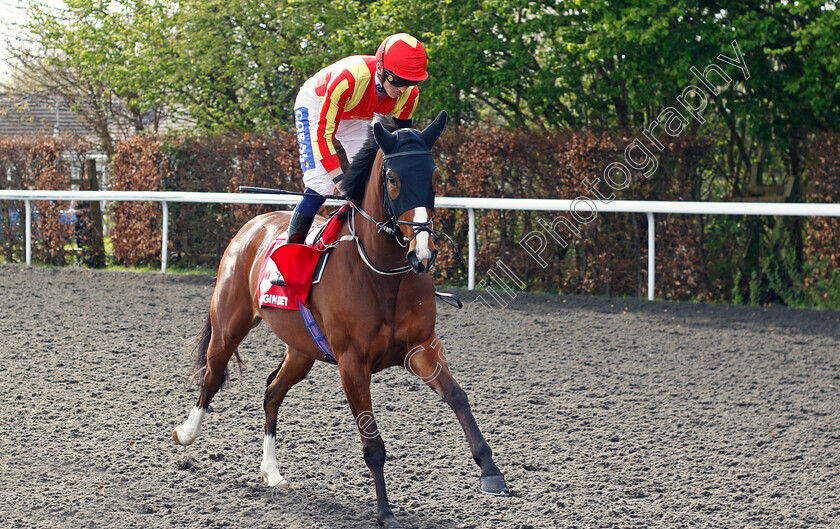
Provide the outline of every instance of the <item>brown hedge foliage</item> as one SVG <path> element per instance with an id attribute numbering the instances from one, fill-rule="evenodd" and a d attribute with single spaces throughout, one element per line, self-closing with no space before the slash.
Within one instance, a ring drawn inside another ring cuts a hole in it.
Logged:
<path id="1" fill-rule="evenodd" d="M 302 190 L 301 179 L 296 176 L 299 171 L 297 142 L 293 134 L 286 131 L 264 136 L 249 134 L 230 136 L 172 140 L 168 148 L 174 162 L 170 176 L 164 184 L 164 188 L 176 190 L 184 189 L 223 192 L 237 192 L 240 185 Z M 180 204 L 172 209 L 173 262 L 187 266 L 197 264 L 217 264 L 227 245 L 238 229 L 254 216 L 278 209 L 270 206 L 219 204 Z"/>
<path id="2" fill-rule="evenodd" d="M 840 305 L 840 229 L 840 218 L 814 217 L 806 221 L 804 251 L 812 265 L 811 274 L 803 279 L 805 287 L 817 290 L 823 301 L 830 305 Z M 808 165 L 810 169 L 808 201 L 820 203 L 840 203 L 840 139 L 824 132 L 815 137 Z"/>
<path id="3" fill-rule="evenodd" d="M 235 166 L 232 154 L 236 141 L 233 137 L 219 136 L 209 138 L 167 137 L 164 147 L 170 170 L 162 181 L 162 189 L 169 190 L 216 192 L 227 192 L 227 183 L 232 177 Z M 231 235 L 228 225 L 226 205 L 218 204 L 180 204 L 174 203 L 170 206 L 170 227 L 171 259 L 173 263 L 184 265 L 207 264 L 217 263 Z"/>
<path id="4" fill-rule="evenodd" d="M 540 221 L 549 225 L 559 216 L 570 218 L 567 212 L 476 211 L 476 222 L 478 229 L 477 280 L 500 259 L 525 283 L 537 288 L 569 292 L 638 295 L 646 293 L 647 223 L 645 215 L 599 213 L 589 224 L 574 223 L 581 234 L 564 231 L 559 235 L 569 244 L 565 248 L 551 237 Z M 617 133 L 568 132 L 548 135 L 539 131 L 479 128 L 448 131 L 438 143 L 439 163 L 445 177 L 440 191 L 443 195 L 533 198 L 591 198 L 597 208 L 599 198 L 583 183 L 586 178 L 593 186 L 610 162 L 622 160 L 625 148 L 635 138 Z M 657 218 L 657 252 L 670 258 L 657 260 L 657 272 L 665 289 L 656 294 L 668 298 L 708 296 L 700 257 L 698 220 L 683 216 L 662 216 Z M 704 142 L 670 141 L 662 153 L 656 153 L 660 167 L 647 179 L 636 173 L 628 187 L 614 198 L 645 200 L 689 200 L 698 199 L 695 168 L 701 166 L 708 151 Z M 440 221 L 445 231 L 455 234 L 460 247 L 466 247 L 467 215 L 463 212 L 442 212 Z M 518 244 L 534 232 L 542 234 L 549 244 L 540 257 L 548 264 L 544 267 Z M 441 250 L 441 277 L 450 280 L 454 269 L 454 256 L 444 246 Z M 610 189 L 602 182 L 595 187 L 609 200 Z"/>
<path id="5" fill-rule="evenodd" d="M 125 264 L 132 265 L 159 261 L 162 241 L 162 208 L 160 204 L 135 202 L 117 202 L 112 206 L 113 228 L 110 235 L 115 257 Z M 162 180 L 169 170 L 168 160 L 161 148 L 163 144 L 160 138 L 153 136 L 135 136 L 119 143 L 112 162 L 113 176 L 113 191 L 160 191 Z"/>
<path id="6" fill-rule="evenodd" d="M 28 171 L 27 154 L 28 150 L 22 137 L 11 137 L 9 138 L 0 138 L 0 171 L 4 178 L 0 178 L 0 185 L 5 189 L 27 189 L 33 187 L 32 180 Z M 21 242 L 24 236 L 22 217 L 24 209 L 23 203 L 8 201 L 1 201 L 0 206 L 0 237 L 2 241 L 4 258 L 8 262 L 22 261 L 23 257 L 23 248 Z"/>
<path id="7" fill-rule="evenodd" d="M 271 135 L 260 136 L 251 134 L 201 137 L 179 135 L 161 136 L 150 135 L 136 137 L 120 144 L 113 166 L 115 189 L 199 191 L 206 192 L 236 192 L 241 185 L 303 190 L 299 175 L 298 148 L 294 133 L 278 132 Z M 230 240 L 238 229 L 253 216 L 277 209 L 269 206 L 247 205 L 170 203 L 169 235 L 170 263 L 186 266 L 217 264 Z M 161 206 L 156 204 L 123 203 L 115 207 L 117 228 L 113 233 L 115 255 L 126 264 L 157 264 L 160 259 L 161 231 Z"/>
<path id="8" fill-rule="evenodd" d="M 304 190 L 300 169 L 298 143 L 294 134 L 278 131 L 272 136 L 244 135 L 234 147 L 237 161 L 237 171 L 233 174 L 225 191 L 237 192 L 240 185 L 285 189 L 300 191 Z M 238 227 L 257 215 L 272 211 L 277 208 L 261 205 L 237 205 L 229 207 L 232 225 Z"/>
<path id="9" fill-rule="evenodd" d="M 70 202 L 59 202 L 35 201 L 35 210 L 39 213 L 35 223 L 35 228 L 39 235 L 40 244 L 36 244 L 33 250 L 33 258 L 54 265 L 64 265 L 66 256 L 65 247 L 71 240 L 71 227 L 60 221 L 60 212 L 69 208 Z M 43 142 L 32 147 L 30 154 L 30 158 L 34 175 L 36 189 L 45 190 L 54 190 L 69 189 L 69 171 L 66 163 L 60 159 L 61 147 L 55 142 Z"/>
<path id="10" fill-rule="evenodd" d="M 4 175 L 2 187 L 9 189 L 70 190 L 71 159 L 81 165 L 92 145 L 76 137 L 15 136 L 0 138 L 0 174 Z M 61 220 L 61 212 L 70 209 L 70 202 L 34 201 L 33 205 L 33 260 L 55 265 L 64 265 L 68 256 L 66 247 L 73 239 L 73 226 Z M 24 260 L 24 204 L 4 200 L 0 208 L 0 235 L 4 257 L 9 262 Z M 18 222 L 11 220 L 16 214 Z"/>
<path id="11" fill-rule="evenodd" d="M 569 212 L 540 212 L 476 210 L 477 239 L 477 281 L 493 287 L 491 270 L 501 261 L 528 287 L 553 291 L 639 296 L 647 293 L 647 220 L 644 214 L 597 213 L 590 222 L 573 222 L 577 235 L 561 225 L 556 233 L 568 243 L 565 247 L 554 240 L 546 227 L 560 217 L 570 218 Z M 538 198 L 590 198 L 597 209 L 599 200 L 585 181 L 608 197 L 611 191 L 602 181 L 606 165 L 623 159 L 626 147 L 636 138 L 629 132 L 561 132 L 549 134 L 540 131 L 480 127 L 447 130 L 436 145 L 435 154 L 442 174 L 437 185 L 438 195 L 457 196 Z M 278 131 L 268 136 L 248 135 L 209 137 L 147 136 L 133 139 L 122 147 L 114 163 L 115 182 L 123 182 L 120 188 L 236 192 L 240 184 L 302 190 L 295 136 L 292 132 Z M 656 251 L 657 297 L 672 299 L 728 300 L 735 285 L 745 229 L 736 220 L 712 216 L 656 215 Z M 193 204 L 171 204 L 170 241 L 173 262 L 185 264 L 217 263 L 234 232 L 252 217 L 274 207 Z M 616 192 L 616 199 L 653 200 L 702 200 L 703 168 L 711 167 L 714 154 L 707 140 L 687 137 L 666 141 L 663 151 L 654 151 L 659 167 L 648 178 L 634 171 L 626 188 Z M 824 137 L 816 145 L 811 165 L 816 186 L 812 201 L 836 201 L 840 182 L 837 165 L 840 149 L 836 139 Z M 811 280 L 828 284 L 838 263 L 838 221 L 814 219 L 808 223 L 807 253 L 827 263 L 825 272 Z M 134 226 L 131 239 L 151 241 L 144 254 L 133 259 L 152 263 L 159 259 L 160 206 L 154 206 L 124 219 Z M 452 236 L 457 246 L 466 251 L 468 217 L 465 211 L 439 210 L 436 226 Z M 441 238 L 436 278 L 440 282 L 463 282 L 452 247 Z M 532 233 L 541 234 L 548 243 L 541 255 L 544 267 L 519 244 Z"/>

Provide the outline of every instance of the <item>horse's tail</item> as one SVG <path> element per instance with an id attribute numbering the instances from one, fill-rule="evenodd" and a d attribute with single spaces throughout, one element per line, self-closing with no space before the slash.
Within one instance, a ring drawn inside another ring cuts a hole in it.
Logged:
<path id="1" fill-rule="evenodd" d="M 200 386 L 203 382 L 203 374 L 206 369 L 207 363 L 207 354 L 212 335 L 212 327 L 209 312 L 204 325 L 198 335 L 193 339 L 194 345 L 191 353 L 194 359 L 190 381 L 198 380 Z M 237 348 L 234 352 L 235 357 L 240 367 L 244 365 Z M 219 385 L 220 390 L 227 378 L 227 369 L 224 370 Z"/>
<path id="2" fill-rule="evenodd" d="M 191 353 L 193 360 L 192 373 L 190 377 L 190 381 L 197 381 L 200 385 L 207 363 L 207 354 L 212 334 L 212 329 L 210 315 L 208 314 L 205 323 L 201 331 L 193 338 L 193 347 Z"/>

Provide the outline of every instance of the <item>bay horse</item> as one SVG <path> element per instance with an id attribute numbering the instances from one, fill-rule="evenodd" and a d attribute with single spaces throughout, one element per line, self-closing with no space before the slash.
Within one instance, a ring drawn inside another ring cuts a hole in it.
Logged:
<path id="1" fill-rule="evenodd" d="M 445 127 L 447 116 L 444 110 L 425 130 L 401 129 L 375 121 L 371 137 L 345 175 L 342 187 L 351 206 L 320 282 L 312 287 L 309 306 L 333 353 L 346 397 L 361 436 L 363 457 L 375 484 L 378 524 L 389 529 L 402 527 L 395 518 L 387 498 L 384 475 L 385 447 L 373 415 L 370 391 L 371 375 L 391 366 L 402 366 L 421 378 L 450 405 L 463 429 L 473 458 L 480 468 L 480 492 L 503 496 L 509 495 L 508 487 L 472 414 L 467 396 L 450 373 L 441 341 L 435 333 L 436 306 L 434 282 L 429 274 L 437 253 L 433 228 L 435 179 L 438 173 L 430 151 Z M 275 212 L 258 216 L 246 223 L 231 241 L 222 258 L 208 316 L 196 350 L 196 368 L 205 370 L 200 380 L 200 395 L 187 420 L 172 433 L 177 444 L 191 445 L 197 437 L 210 402 L 223 383 L 228 362 L 250 330 L 264 320 L 287 347 L 279 366 L 268 377 L 264 400 L 265 428 L 261 473 L 270 487 L 289 487 L 279 470 L 275 450 L 278 409 L 290 388 L 305 378 L 316 360 L 326 360 L 297 311 L 259 306 L 260 267 L 271 244 L 288 227 L 289 212 Z"/>

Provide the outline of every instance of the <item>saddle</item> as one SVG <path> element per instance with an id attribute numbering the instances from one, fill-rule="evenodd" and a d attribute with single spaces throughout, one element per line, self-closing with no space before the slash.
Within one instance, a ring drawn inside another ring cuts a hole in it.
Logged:
<path id="1" fill-rule="evenodd" d="M 283 232 L 272 244 L 267 253 L 260 270 L 259 297 L 259 305 L 289 310 L 298 310 L 302 307 L 309 309 L 308 298 L 312 285 L 320 282 L 332 245 L 338 239 L 338 234 L 346 219 L 349 204 L 346 204 L 322 224 L 312 226 L 304 244 L 286 244 L 287 232 Z M 268 280 L 275 268 L 282 275 L 285 285 L 280 286 L 274 285 Z"/>

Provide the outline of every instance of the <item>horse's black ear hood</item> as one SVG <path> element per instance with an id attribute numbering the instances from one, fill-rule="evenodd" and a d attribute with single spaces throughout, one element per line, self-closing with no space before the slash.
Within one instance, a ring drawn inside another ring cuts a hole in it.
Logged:
<path id="1" fill-rule="evenodd" d="M 430 149 L 434 145 L 444 130 L 448 117 L 447 111 L 443 110 L 438 115 L 432 123 L 421 132 L 421 135 L 426 145 Z"/>
<path id="2" fill-rule="evenodd" d="M 427 148 L 431 149 L 442 133 L 448 120 L 448 115 L 445 110 L 440 112 L 433 122 L 422 131 L 419 134 Z M 394 152 L 398 141 L 397 134 L 389 132 L 385 129 L 379 121 L 375 121 L 373 127 L 373 131 L 376 142 L 386 155 L 390 154 Z"/>
<path id="3" fill-rule="evenodd" d="M 373 131 L 376 142 L 386 155 L 393 153 L 396 146 L 397 140 L 395 135 L 385 129 L 383 125 L 378 121 L 374 122 Z"/>

